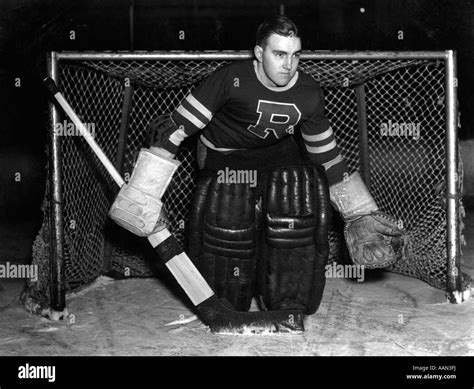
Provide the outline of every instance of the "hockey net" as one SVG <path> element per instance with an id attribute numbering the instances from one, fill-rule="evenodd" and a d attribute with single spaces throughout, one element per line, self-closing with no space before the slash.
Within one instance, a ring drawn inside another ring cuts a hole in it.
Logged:
<path id="1" fill-rule="evenodd" d="M 446 147 L 444 61 L 421 59 L 323 59 L 303 57 L 299 66 L 321 83 L 326 97 L 326 112 L 351 172 L 362 169 L 363 158 L 360 154 L 359 120 L 356 87 L 363 85 L 367 131 L 368 162 L 371 191 L 381 209 L 401 220 L 408 233 L 411 244 L 408 257 L 393 266 L 389 270 L 420 279 L 437 288 L 445 289 L 447 275 L 445 186 L 446 166 Z M 216 69 L 235 59 L 228 55 L 215 55 L 215 59 L 188 56 L 181 60 L 178 54 L 175 59 L 107 59 L 95 58 L 58 61 L 58 84 L 67 99 L 84 123 L 93 125 L 95 139 L 113 163 L 117 163 L 125 89 L 132 85 L 131 109 L 120 171 L 125 176 L 130 175 L 139 149 L 146 144 L 148 123 L 155 117 L 173 111 L 189 92 Z M 150 252 L 145 242 L 112 225 L 106 215 L 116 193 L 113 182 L 80 136 L 61 136 L 61 149 L 65 270 L 66 290 L 70 291 L 89 283 L 105 272 L 118 276 L 149 277 L 154 272 L 148 263 Z M 171 222 L 170 231 L 182 242 L 198 169 L 195 157 L 195 139 L 189 139 L 176 156 L 182 163 L 164 199 Z M 48 185 L 44 206 L 44 222 L 34 243 L 33 262 L 39 269 L 38 282 L 29 286 L 30 292 L 41 305 L 47 305 L 49 289 L 49 252 L 50 216 L 49 197 L 52 189 Z M 342 226 L 336 216 L 330 230 L 330 261 L 345 261 L 346 249 L 341 232 Z M 61 116 L 61 123 L 69 123 L 67 116 Z"/>

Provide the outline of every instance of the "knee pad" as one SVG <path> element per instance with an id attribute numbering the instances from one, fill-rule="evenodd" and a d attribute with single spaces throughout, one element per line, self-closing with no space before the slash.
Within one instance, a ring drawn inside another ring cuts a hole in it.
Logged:
<path id="1" fill-rule="evenodd" d="M 257 280 L 259 297 L 265 308 L 270 310 L 301 309 L 308 315 L 316 312 L 320 304 L 325 284 L 325 267 L 329 254 L 328 231 L 328 221 L 330 209 L 328 184 L 323 170 L 312 166 L 296 166 L 273 169 L 267 176 L 263 202 L 264 214 L 263 234 L 260 238 L 261 252 L 259 256 Z"/>
<path id="2" fill-rule="evenodd" d="M 228 184 L 220 183 L 215 175 L 207 175 L 199 179 L 190 218 L 188 251 L 191 259 L 219 298 L 225 299 L 233 305 L 236 310 L 245 311 L 249 309 L 254 292 L 257 251 L 257 232 L 255 214 L 255 189 L 246 184 Z"/>

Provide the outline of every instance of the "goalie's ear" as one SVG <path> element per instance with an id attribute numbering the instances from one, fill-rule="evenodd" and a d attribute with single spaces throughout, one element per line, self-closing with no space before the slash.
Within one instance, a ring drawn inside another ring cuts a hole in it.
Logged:
<path id="1" fill-rule="evenodd" d="M 259 62 L 262 62 L 263 60 L 263 48 L 261 46 L 257 45 L 254 48 L 254 54 L 256 58 Z"/>

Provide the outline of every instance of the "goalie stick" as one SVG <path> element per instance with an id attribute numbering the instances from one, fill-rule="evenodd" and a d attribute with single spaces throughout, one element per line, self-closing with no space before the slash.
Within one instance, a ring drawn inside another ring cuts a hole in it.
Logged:
<path id="1" fill-rule="evenodd" d="M 148 240 L 161 259 L 199 312 L 201 320 L 214 332 L 234 334 L 259 334 L 280 332 L 281 333 L 296 333 L 304 331 L 304 313 L 298 310 L 242 312 L 236 311 L 225 305 L 217 296 L 170 232 L 166 228 L 147 237 Z M 44 82 L 49 91 L 75 125 L 119 187 L 123 186 L 125 182 L 66 100 L 51 77 L 46 77 Z"/>

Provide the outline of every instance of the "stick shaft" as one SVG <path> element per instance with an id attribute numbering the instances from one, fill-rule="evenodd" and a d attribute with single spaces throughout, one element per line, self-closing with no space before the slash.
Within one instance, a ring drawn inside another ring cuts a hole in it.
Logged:
<path id="1" fill-rule="evenodd" d="M 96 155 L 109 173 L 120 188 L 122 186 L 126 183 L 125 182 L 103 151 L 93 138 L 93 137 L 88 130 L 84 125 L 66 100 L 60 92 L 54 93 L 54 96 L 57 101 L 79 130 L 84 138 L 90 146 Z"/>
<path id="2" fill-rule="evenodd" d="M 166 266 L 186 293 L 194 305 L 196 306 L 206 300 L 214 294 L 214 292 L 184 251 L 183 250 L 165 263 Z M 170 232 L 166 228 L 149 236 L 148 240 L 154 249 L 165 240 L 171 236 Z"/>

